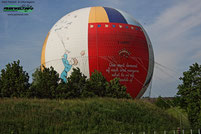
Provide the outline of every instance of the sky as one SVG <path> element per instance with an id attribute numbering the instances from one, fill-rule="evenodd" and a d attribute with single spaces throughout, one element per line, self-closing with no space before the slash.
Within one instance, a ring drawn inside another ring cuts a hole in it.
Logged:
<path id="1" fill-rule="evenodd" d="M 160 0 L 51 0 L 28 0 L 35 2 L 30 5 L 35 9 L 27 16 L 9 16 L 7 12 L 3 12 L 4 7 L 11 4 L 1 2 L 0 5 L 0 70 L 4 68 L 6 64 L 10 63 L 19 59 L 25 71 L 31 76 L 35 69 L 40 66 L 40 60 L 43 43 L 48 32 L 55 23 L 63 16 L 75 10 L 86 7 L 99 6 L 105 6 L 119 9 L 126 12 L 134 17 L 139 22 L 143 25 L 151 40 L 154 52 L 155 62 L 154 74 L 151 85 L 144 96 L 148 95 L 151 89 L 151 97 L 163 96 L 164 97 L 171 97 L 176 95 L 177 91 L 177 87 L 181 82 L 178 78 L 182 76 L 183 72 L 188 70 L 190 65 L 196 62 L 201 64 L 201 0 L 166 0 L 168 1 Z M 18 6 L 23 4 L 14 4 Z"/>

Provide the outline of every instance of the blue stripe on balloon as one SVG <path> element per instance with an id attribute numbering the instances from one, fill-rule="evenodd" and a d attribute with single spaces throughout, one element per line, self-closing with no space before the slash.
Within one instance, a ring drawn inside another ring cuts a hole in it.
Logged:
<path id="1" fill-rule="evenodd" d="M 120 10 L 116 9 L 118 11 L 123 15 L 127 22 L 129 24 L 137 26 L 142 27 L 133 17 L 125 12 L 124 12 Z"/>
<path id="2" fill-rule="evenodd" d="M 126 20 L 120 12 L 115 9 L 106 7 L 104 7 L 105 10 L 108 16 L 109 20 L 109 22 L 118 23 L 126 23 L 127 25 L 127 21 Z"/>

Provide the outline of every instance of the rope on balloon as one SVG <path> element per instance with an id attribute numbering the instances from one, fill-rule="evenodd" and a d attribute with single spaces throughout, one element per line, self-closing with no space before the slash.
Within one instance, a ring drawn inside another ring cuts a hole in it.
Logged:
<path id="1" fill-rule="evenodd" d="M 113 56 L 99 56 L 99 57 L 104 59 L 112 63 L 116 63 L 117 65 L 117 62 Z M 136 59 L 140 58 L 138 57 L 133 56 L 131 59 L 139 63 L 143 69 L 143 70 L 147 71 L 146 67 L 140 62 Z M 55 59 L 45 62 L 45 64 L 47 64 L 51 62 L 62 60 L 62 58 L 58 58 L 60 59 Z M 71 58 L 83 58 L 81 59 L 86 58 L 87 60 L 88 56 L 78 56 L 76 57 L 68 57 Z M 134 79 L 138 82 L 143 86 L 143 82 L 142 84 L 138 79 L 134 77 Z M 156 64 L 160 66 L 161 65 L 161 67 L 165 67 L 165 66 L 158 63 L 157 62 L 153 62 Z M 42 65 L 38 66 L 35 68 L 29 71 L 30 72 L 41 66 Z M 144 58 L 143 58 L 143 60 L 149 60 Z M 166 72 L 162 70 L 163 73 L 167 73 Z M 130 73 L 126 71 L 127 75 L 128 74 Z M 172 77 L 174 76 L 168 75 Z M 120 68 L 123 69 L 123 67 Z M 148 59 L 151 60 L 153 59 Z M 133 71 L 132 74 L 134 73 Z M 167 70 L 167 67 L 166 68 Z"/>
<path id="2" fill-rule="evenodd" d="M 61 42 L 62 45 L 65 51 L 65 52 L 69 53 L 71 52 L 67 50 L 63 41 L 63 40 L 62 36 L 61 38 L 58 32 L 56 30 L 55 32 Z"/>

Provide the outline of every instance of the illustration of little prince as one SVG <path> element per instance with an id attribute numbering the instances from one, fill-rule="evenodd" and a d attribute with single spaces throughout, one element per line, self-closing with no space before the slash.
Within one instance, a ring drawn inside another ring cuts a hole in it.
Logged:
<path id="1" fill-rule="evenodd" d="M 68 72 L 70 71 L 73 65 L 77 65 L 78 62 L 76 58 L 72 58 L 70 62 L 68 60 L 68 54 L 65 53 L 63 56 L 62 60 L 64 67 L 64 69 L 62 73 L 61 74 L 61 78 L 66 84 L 67 80 Z"/>

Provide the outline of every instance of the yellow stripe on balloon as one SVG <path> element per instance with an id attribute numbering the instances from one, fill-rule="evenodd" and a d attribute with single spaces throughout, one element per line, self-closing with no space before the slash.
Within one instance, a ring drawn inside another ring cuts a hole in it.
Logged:
<path id="1" fill-rule="evenodd" d="M 47 41 L 49 36 L 49 31 L 48 33 L 43 44 L 42 52 L 41 57 L 41 68 L 43 71 L 43 65 L 45 67 L 46 66 L 45 63 L 45 53 Z"/>
<path id="2" fill-rule="evenodd" d="M 90 10 L 89 19 L 89 23 L 96 23 L 103 22 L 104 23 L 105 22 L 109 22 L 108 16 L 104 8 L 102 7 L 92 7 Z"/>

